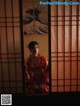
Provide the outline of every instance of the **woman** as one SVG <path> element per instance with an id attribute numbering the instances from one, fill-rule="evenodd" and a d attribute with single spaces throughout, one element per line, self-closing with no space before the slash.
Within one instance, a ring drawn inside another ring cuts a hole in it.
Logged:
<path id="1" fill-rule="evenodd" d="M 37 93 L 38 95 L 40 92 L 40 94 L 44 93 L 48 93 L 49 91 L 49 74 L 48 70 L 49 72 L 48 67 L 48 62 L 46 58 L 42 55 L 39 53 L 39 46 L 38 42 L 35 41 L 31 41 L 28 46 L 29 50 L 30 50 L 30 54 L 29 59 L 28 57 L 25 66 L 26 64 L 26 89 L 27 93 L 31 94 L 35 93 L 33 94 Z"/>

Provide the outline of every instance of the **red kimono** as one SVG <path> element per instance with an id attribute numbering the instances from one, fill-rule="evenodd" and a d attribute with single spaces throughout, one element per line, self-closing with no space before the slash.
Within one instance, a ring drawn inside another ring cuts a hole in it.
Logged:
<path id="1" fill-rule="evenodd" d="M 40 54 L 39 53 L 37 57 L 33 57 L 31 54 L 26 63 L 26 85 L 27 93 L 45 93 L 49 92 L 49 74 L 47 59 L 43 56 Z"/>

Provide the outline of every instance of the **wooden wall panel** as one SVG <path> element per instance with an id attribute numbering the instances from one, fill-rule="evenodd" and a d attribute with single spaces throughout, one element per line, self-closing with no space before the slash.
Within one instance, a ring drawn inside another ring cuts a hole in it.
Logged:
<path id="1" fill-rule="evenodd" d="M 80 36 L 79 34 L 80 24 L 79 20 L 80 20 L 79 14 L 80 16 L 80 6 L 78 5 L 67 5 L 69 6 L 61 5 L 51 5 L 51 66 L 52 64 L 51 68 L 52 88 L 52 92 L 62 92 L 79 91 L 80 89 L 79 79 L 80 77 L 80 60 L 79 62 L 80 58 L 79 59 L 80 38 L 79 40 Z M 60 0 L 63 2 L 66 0 Z M 71 0 L 75 2 L 77 0 Z M 70 2 L 70 0 L 66 1 L 69 2 Z M 50 0 L 53 1 L 55 0 Z M 56 86 L 53 86 L 54 85 Z"/>
<path id="2" fill-rule="evenodd" d="M 20 25 L 20 15 L 19 0 L 0 0 L 0 92 L 8 92 L 8 93 L 10 92 L 14 93 L 12 92 L 18 93 L 19 91 L 22 92 L 24 91 L 21 91 L 21 87 L 23 90 L 22 81 L 22 61 L 21 54 L 22 56 L 21 51 L 21 42 Z"/>

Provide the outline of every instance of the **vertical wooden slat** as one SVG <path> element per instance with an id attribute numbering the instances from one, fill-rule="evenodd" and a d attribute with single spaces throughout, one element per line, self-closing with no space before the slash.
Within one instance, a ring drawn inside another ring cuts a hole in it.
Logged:
<path id="1" fill-rule="evenodd" d="M 64 22 L 65 14 L 64 10 L 65 12 L 64 5 L 61 6 L 60 4 L 58 7 L 58 33 L 59 31 L 58 36 L 58 59 L 62 61 L 58 62 L 58 68 L 59 66 L 58 71 L 58 76 L 59 74 L 58 79 L 63 79 L 60 81 L 58 80 L 59 84 L 61 81 L 61 84 L 60 84 L 62 88 L 59 89 L 62 91 L 64 90 L 64 80 L 65 82 L 64 78 L 65 66 L 64 53 L 65 55 L 64 51 L 65 53 L 65 36 L 64 38 L 65 34 L 65 23 Z M 64 2 L 64 0 L 61 0 L 61 2 Z"/>
<path id="2" fill-rule="evenodd" d="M 76 61 L 77 57 L 76 59 L 77 55 L 77 49 L 76 40 L 77 42 L 76 37 L 77 39 L 76 30 L 76 21 L 77 17 L 76 10 L 76 6 L 73 6 L 72 4 L 72 71 L 71 76 L 72 74 L 71 83 L 71 91 L 76 91 L 76 85 L 75 87 L 76 83 L 76 78 L 77 68 L 77 64 L 76 66 L 77 60 Z"/>
<path id="3" fill-rule="evenodd" d="M 78 15 L 79 19 L 78 17 L 79 20 L 78 25 L 78 91 L 80 91 L 80 4 L 79 6 L 79 11 L 78 9 L 79 13 Z M 79 1 L 80 1 L 80 0 L 79 0 Z"/>
<path id="4" fill-rule="evenodd" d="M 10 75 L 9 62 L 9 57 L 8 52 L 9 54 L 8 49 L 8 38 L 9 40 L 8 36 L 7 23 L 7 10 L 6 12 L 7 5 L 5 4 L 7 4 L 6 0 L 4 0 L 4 4 L 5 14 L 5 28 L 6 40 L 6 44 L 7 54 L 6 52 L 7 56 L 7 63 L 4 63 L 6 69 L 3 69 L 6 70 L 7 68 L 8 73 L 5 72 L 3 71 L 4 72 L 4 76 L 5 74 L 6 73 L 6 76 L 9 77 L 5 80 L 9 80 L 9 92 L 10 90 Z"/>
<path id="5" fill-rule="evenodd" d="M 63 92 L 65 92 L 65 4 L 63 8 L 63 12 L 64 20 L 63 18 L 64 24 L 63 22 L 64 26 L 64 35 L 63 33 L 64 37 L 64 58 L 63 71 Z M 65 1 L 66 0 L 62 1 L 65 2 Z"/>
<path id="6" fill-rule="evenodd" d="M 49 76 L 49 92 L 52 93 L 52 89 L 51 85 L 52 87 L 52 82 L 51 69 L 51 6 L 49 4 L 48 9 L 48 36 L 49 34 L 48 40 L 49 52 L 48 50 L 49 58 L 49 71 L 50 69 Z M 49 1 L 51 0 L 47 0 Z"/>
<path id="7" fill-rule="evenodd" d="M 17 71 L 16 67 L 17 69 L 16 64 L 16 60 L 15 47 L 15 41 L 14 28 L 14 11 L 13 0 L 11 0 L 11 5 L 12 9 L 11 7 L 12 15 L 11 13 L 12 17 L 12 24 L 13 28 L 12 26 L 12 32 L 13 44 L 13 52 L 14 56 L 15 66 L 14 65 L 15 69 L 15 82 L 16 94 L 17 92 Z"/>
<path id="8" fill-rule="evenodd" d="M 69 37 L 70 41 L 70 92 L 71 90 L 71 86 L 72 74 L 72 5 L 70 5 L 70 39 Z"/>
<path id="9" fill-rule="evenodd" d="M 76 41 L 77 53 L 77 60 L 76 64 L 77 66 L 76 79 L 77 80 L 76 83 L 76 91 L 78 91 L 78 43 L 79 31 L 79 6 L 77 6 L 76 13 L 77 13 L 76 26 L 76 33 L 77 37 Z M 79 3 L 79 0 L 78 1 Z"/>
<path id="10" fill-rule="evenodd" d="M 71 28 L 70 23 L 70 6 L 68 5 L 69 6 L 65 6 L 65 91 L 70 91 L 70 35 L 71 37 L 70 32 L 70 26 Z"/>
<path id="11" fill-rule="evenodd" d="M 57 93 L 58 91 L 58 5 L 57 8 L 57 18 L 56 16 L 57 22 Z M 56 0 L 56 1 L 57 1 L 58 0 Z"/>
<path id="12" fill-rule="evenodd" d="M 20 20 L 20 32 L 21 36 L 20 36 L 22 44 L 21 42 L 21 49 L 22 51 L 21 52 L 22 56 L 21 54 L 22 58 L 22 70 L 26 70 L 24 68 L 24 48 L 23 44 L 24 46 L 23 39 L 23 35 L 22 37 L 23 33 L 23 25 L 22 20 L 23 22 L 23 18 L 22 15 L 23 17 L 22 12 L 23 11 L 22 4 L 22 0 L 19 0 L 19 8 Z M 23 89 L 23 93 L 25 93 L 25 71 L 23 71 L 22 74 L 22 81 Z"/>
<path id="13" fill-rule="evenodd" d="M 51 74 L 52 78 L 51 76 L 52 80 L 52 86 L 53 84 L 52 91 L 54 92 L 58 91 L 58 86 L 57 88 L 58 84 L 58 74 L 57 76 L 58 72 L 58 68 L 57 70 L 58 66 L 58 61 L 57 63 L 58 59 L 58 52 L 57 54 L 58 50 L 58 30 L 57 32 L 58 26 L 57 27 L 58 23 L 58 16 L 57 18 L 58 14 L 58 6 L 51 6 L 51 61 L 52 59 L 51 68 Z M 55 59 L 55 63 L 54 61 Z"/>

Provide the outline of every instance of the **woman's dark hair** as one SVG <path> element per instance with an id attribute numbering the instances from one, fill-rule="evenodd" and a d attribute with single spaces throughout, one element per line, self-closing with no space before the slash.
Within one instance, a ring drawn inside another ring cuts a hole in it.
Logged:
<path id="1" fill-rule="evenodd" d="M 29 50 L 34 49 L 35 45 L 39 45 L 39 43 L 35 41 L 31 41 L 28 45 Z"/>

